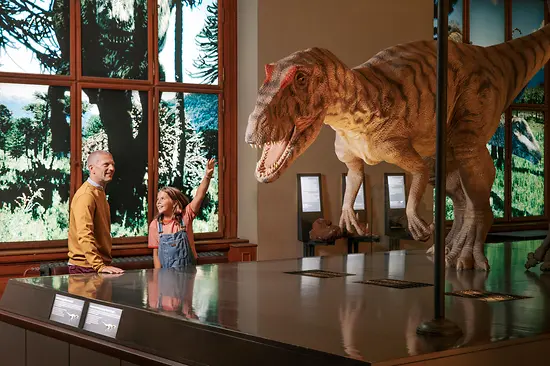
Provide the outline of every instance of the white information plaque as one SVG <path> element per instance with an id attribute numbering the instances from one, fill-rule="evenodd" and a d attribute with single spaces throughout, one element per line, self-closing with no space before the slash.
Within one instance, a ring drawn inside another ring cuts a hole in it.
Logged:
<path id="1" fill-rule="evenodd" d="M 88 309 L 84 326 L 84 330 L 110 337 L 115 338 L 117 333 L 122 311 L 121 309 L 106 306 L 93 303 L 90 303 Z"/>
<path id="2" fill-rule="evenodd" d="M 84 301 L 82 300 L 58 294 L 56 294 L 55 297 L 51 313 L 49 319 L 53 321 L 75 327 L 78 327 L 80 322 L 84 305 Z"/>

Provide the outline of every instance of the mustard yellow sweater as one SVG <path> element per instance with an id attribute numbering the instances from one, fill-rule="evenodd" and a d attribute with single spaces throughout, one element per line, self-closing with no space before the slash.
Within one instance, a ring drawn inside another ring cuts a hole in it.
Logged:
<path id="1" fill-rule="evenodd" d="M 85 267 L 92 268 L 96 271 L 111 263 L 112 259 L 111 252 L 112 244 L 110 232 L 110 208 L 103 190 L 85 182 L 76 192 L 71 203 L 68 242 L 68 248 L 69 264 Z"/>

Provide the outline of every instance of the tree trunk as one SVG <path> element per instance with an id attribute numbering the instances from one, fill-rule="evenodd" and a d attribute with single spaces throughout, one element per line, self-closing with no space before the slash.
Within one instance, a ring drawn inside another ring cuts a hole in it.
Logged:
<path id="1" fill-rule="evenodd" d="M 67 156 L 70 149 L 70 127 L 65 118 L 64 109 L 64 94 L 67 89 L 68 88 L 56 86 L 50 86 L 48 89 L 48 97 L 51 110 L 50 124 L 50 128 L 52 136 L 51 145 L 52 153 L 57 154 L 61 153 Z"/>
<path id="2" fill-rule="evenodd" d="M 182 133 L 179 144 L 179 150 L 178 161 L 176 169 L 176 174 L 173 180 L 172 185 L 182 190 L 183 192 L 184 176 L 184 172 L 186 149 L 185 122 L 184 101 L 184 92 L 180 92 L 176 94 L 177 122 L 179 122 Z M 182 0 L 178 0 L 176 3 L 175 26 L 175 49 L 174 53 L 175 57 L 175 78 L 176 82 L 183 82 L 183 60 L 182 62 L 183 46 L 182 42 L 183 34 L 183 7 Z"/>
<path id="3" fill-rule="evenodd" d="M 123 215 L 128 214 L 127 218 L 134 220 L 141 216 L 141 201 L 144 196 L 143 178 L 146 172 L 148 148 L 147 143 L 147 103 L 143 104 L 144 97 L 139 96 L 142 102 L 143 114 L 137 137 L 133 138 L 131 110 L 132 110 L 131 91 L 122 91 L 102 89 L 99 93 L 97 104 L 104 127 L 108 137 L 108 146 L 116 165 L 116 170 L 113 180 L 108 187 L 111 215 L 113 222 L 122 223 Z M 120 214 L 116 215 L 117 210 Z"/>

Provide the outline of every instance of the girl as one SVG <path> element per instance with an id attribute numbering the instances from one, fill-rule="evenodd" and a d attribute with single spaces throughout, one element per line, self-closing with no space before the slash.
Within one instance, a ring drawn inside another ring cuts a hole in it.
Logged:
<path id="1" fill-rule="evenodd" d="M 165 187 L 160 190 L 157 199 L 158 216 L 150 223 L 149 232 L 148 247 L 153 249 L 154 268 L 163 268 L 182 267 L 196 262 L 197 255 L 194 243 L 192 224 L 197 212 L 200 208 L 209 186 L 214 171 L 215 159 L 210 159 L 207 164 L 206 171 L 203 179 L 199 186 L 195 198 L 190 202 L 177 188 L 169 187 Z"/>

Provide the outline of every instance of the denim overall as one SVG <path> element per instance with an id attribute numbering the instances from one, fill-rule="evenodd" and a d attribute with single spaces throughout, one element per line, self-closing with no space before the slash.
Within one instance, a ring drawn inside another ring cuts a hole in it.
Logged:
<path id="1" fill-rule="evenodd" d="M 183 220 L 181 222 L 181 227 L 178 232 L 170 234 L 163 234 L 162 217 L 158 217 L 159 246 L 158 252 L 161 268 L 172 268 L 183 267 L 194 263 L 194 258 L 185 229 L 186 229 Z"/>

